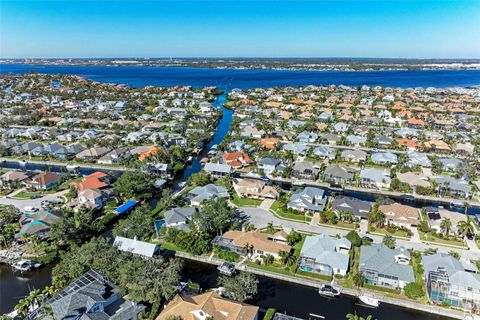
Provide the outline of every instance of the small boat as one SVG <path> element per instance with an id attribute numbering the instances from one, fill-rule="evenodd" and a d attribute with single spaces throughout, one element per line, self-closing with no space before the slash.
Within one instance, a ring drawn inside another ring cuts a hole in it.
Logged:
<path id="1" fill-rule="evenodd" d="M 21 260 L 12 265 L 12 266 L 14 270 L 22 272 L 28 272 L 30 271 L 39 269 L 41 265 L 42 264 L 38 263 L 28 260 Z"/>
<path id="2" fill-rule="evenodd" d="M 224 275 L 231 276 L 235 274 L 236 270 L 236 268 L 234 264 L 228 262 L 224 262 L 223 264 L 217 267 L 217 271 L 218 269 L 220 273 Z"/>
<path id="3" fill-rule="evenodd" d="M 379 300 L 376 299 L 372 297 L 365 295 L 360 295 L 359 298 L 360 301 L 364 304 L 371 307 L 378 308 L 380 304 Z"/>
<path id="4" fill-rule="evenodd" d="M 177 285 L 172 287 L 176 290 L 174 291 L 181 292 L 187 287 L 187 283 L 185 282 L 181 282 Z"/>
<path id="5" fill-rule="evenodd" d="M 329 284 L 324 284 L 319 288 L 318 293 L 321 295 L 329 297 L 336 297 L 340 295 L 341 294 L 341 290 Z"/>
<path id="6" fill-rule="evenodd" d="M 305 182 L 301 181 L 293 181 L 292 184 L 294 186 L 301 186 L 305 185 Z"/>
<path id="7" fill-rule="evenodd" d="M 75 171 L 80 168 L 79 167 L 78 165 L 67 165 L 66 168 L 68 171 Z"/>

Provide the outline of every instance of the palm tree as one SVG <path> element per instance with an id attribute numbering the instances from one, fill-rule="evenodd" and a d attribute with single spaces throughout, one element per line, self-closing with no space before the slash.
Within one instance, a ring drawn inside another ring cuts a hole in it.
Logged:
<path id="1" fill-rule="evenodd" d="M 244 244 L 243 248 L 246 254 L 246 256 L 249 256 L 252 252 L 253 254 L 253 245 L 249 244 L 250 243 L 245 243 L 245 246 Z"/>
<path id="2" fill-rule="evenodd" d="M 451 229 L 452 225 L 452 223 L 450 219 L 448 218 L 443 218 L 440 224 L 440 227 L 443 232 L 447 235 L 448 235 Z"/>
<path id="3" fill-rule="evenodd" d="M 360 273 L 358 272 L 354 274 L 352 279 L 356 287 L 362 287 L 364 283 L 365 279 L 364 276 Z"/>
<path id="4" fill-rule="evenodd" d="M 280 251 L 279 253 L 280 259 L 281 257 L 282 264 L 289 266 L 290 266 L 294 265 L 296 261 L 296 257 L 290 252 L 284 251 Z"/>
<path id="5" fill-rule="evenodd" d="M 467 221 L 460 221 L 457 225 L 459 235 L 460 234 L 463 236 L 470 235 L 474 234 L 473 226 L 472 226 L 470 218 L 467 218 Z"/>
<path id="6" fill-rule="evenodd" d="M 361 316 L 358 316 L 355 311 L 355 313 L 354 314 L 350 313 L 347 314 L 346 317 L 347 320 L 373 320 L 372 315 L 369 315 L 365 318 Z"/>

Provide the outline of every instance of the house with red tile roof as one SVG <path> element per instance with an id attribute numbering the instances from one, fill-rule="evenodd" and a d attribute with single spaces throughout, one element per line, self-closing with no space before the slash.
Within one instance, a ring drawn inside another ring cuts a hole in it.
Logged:
<path id="1" fill-rule="evenodd" d="M 106 173 L 98 171 L 89 175 L 84 177 L 82 182 L 75 182 L 71 183 L 71 186 L 75 188 L 78 191 L 82 191 L 88 189 L 101 189 L 109 186 L 110 185 L 109 181 L 108 176 Z"/>
<path id="2" fill-rule="evenodd" d="M 28 187 L 34 189 L 38 189 L 47 190 L 59 184 L 60 184 L 61 177 L 58 175 L 52 172 L 44 172 L 34 176 L 30 179 L 25 180 L 23 183 Z"/>
<path id="3" fill-rule="evenodd" d="M 225 162 L 225 164 L 229 165 L 237 169 L 247 166 L 255 162 L 245 153 L 243 152 L 234 152 L 232 153 L 228 153 L 224 154 L 223 158 Z"/>

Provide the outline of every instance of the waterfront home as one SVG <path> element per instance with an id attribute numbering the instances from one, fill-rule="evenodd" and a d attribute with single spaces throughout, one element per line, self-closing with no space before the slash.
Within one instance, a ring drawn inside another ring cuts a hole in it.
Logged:
<path id="1" fill-rule="evenodd" d="M 397 203 L 391 203 L 393 204 L 380 205 L 378 210 L 385 214 L 385 218 L 387 222 L 397 226 L 409 229 L 413 226 L 417 226 L 419 223 L 418 212 L 417 208 Z"/>
<path id="2" fill-rule="evenodd" d="M 316 180 L 320 171 L 320 167 L 319 166 L 308 161 L 296 161 L 293 166 L 292 171 L 292 177 L 299 179 L 301 179 Z"/>
<path id="3" fill-rule="evenodd" d="M 8 171 L 0 176 L 0 186 L 3 188 L 11 189 L 19 186 L 21 182 L 27 179 L 28 179 L 28 175 L 20 171 Z"/>
<path id="4" fill-rule="evenodd" d="M 433 303 L 437 304 L 441 304 L 445 303 L 451 306 L 467 310 L 478 310 L 480 307 L 480 276 L 477 268 L 475 264 L 468 261 L 460 261 L 456 259 L 449 254 L 443 253 L 437 253 L 430 255 L 422 255 L 422 262 L 429 300 Z"/>
<path id="5" fill-rule="evenodd" d="M 234 171 L 232 170 L 232 166 L 223 164 L 213 163 L 206 163 L 204 167 L 204 171 L 213 176 L 220 177 L 222 177 L 230 174 Z"/>
<path id="6" fill-rule="evenodd" d="M 475 148 L 475 146 L 469 142 L 465 143 L 457 143 L 455 147 L 455 153 L 459 155 L 468 156 L 469 156 L 473 155 Z"/>
<path id="7" fill-rule="evenodd" d="M 455 158 L 439 158 L 438 160 L 441 164 L 442 165 L 442 169 L 446 171 L 456 171 L 463 163 L 463 161 Z"/>
<path id="8" fill-rule="evenodd" d="M 443 154 L 452 152 L 451 151 L 451 149 L 449 145 L 445 142 L 441 140 L 429 140 L 424 143 L 424 148 L 430 152 L 441 153 Z"/>
<path id="9" fill-rule="evenodd" d="M 298 262 L 298 267 L 300 270 L 317 273 L 330 276 L 337 275 L 346 276 L 349 266 L 349 251 L 351 248 L 351 242 L 344 237 L 337 239 L 324 234 L 314 236 L 307 236 L 301 250 Z"/>
<path id="10" fill-rule="evenodd" d="M 98 189 L 84 189 L 78 192 L 77 199 L 71 202 L 68 206 L 82 207 L 82 206 L 86 207 L 90 209 L 94 209 L 101 208 L 106 200 L 108 199 L 108 196 Z"/>
<path id="11" fill-rule="evenodd" d="M 200 206 L 202 202 L 209 200 L 222 198 L 229 199 L 229 195 L 228 191 L 225 187 L 212 184 L 206 184 L 208 185 L 196 187 L 188 192 L 187 196 L 190 200 L 190 204 L 193 206 Z"/>
<path id="12" fill-rule="evenodd" d="M 20 217 L 19 222 L 20 226 L 20 230 L 15 235 L 15 239 L 20 239 L 26 235 L 36 235 L 41 239 L 45 238 L 49 235 L 52 224 L 63 218 L 63 213 L 60 211 L 48 210 L 43 208 L 35 212 L 23 212 Z"/>
<path id="13" fill-rule="evenodd" d="M 223 234 L 223 236 L 216 236 L 212 243 L 219 246 L 223 250 L 237 253 L 241 255 L 245 255 L 251 258 L 262 258 L 267 255 L 271 255 L 276 259 L 280 258 L 279 252 L 291 252 L 292 247 L 286 244 L 270 240 L 268 235 L 257 230 L 245 232 L 241 231 L 228 231 Z"/>
<path id="14" fill-rule="evenodd" d="M 211 291 L 199 295 L 191 296 L 176 295 L 164 308 L 155 320 L 165 320 L 177 317 L 180 319 L 203 320 L 209 319 L 222 320 L 258 320 L 259 307 L 240 302 L 229 300 L 220 296 L 215 291 Z"/>
<path id="15" fill-rule="evenodd" d="M 439 233 L 443 233 L 447 231 L 442 229 L 441 224 L 444 219 L 449 219 L 451 223 L 450 231 L 448 229 L 448 233 L 458 234 L 458 224 L 462 221 L 467 221 L 467 217 L 465 215 L 458 212 L 450 211 L 446 209 L 442 208 L 434 207 L 426 207 L 424 208 L 427 218 L 427 222 L 429 227 Z"/>
<path id="16" fill-rule="evenodd" d="M 361 161 L 365 161 L 367 157 L 367 153 L 365 151 L 359 150 L 345 150 L 341 152 L 341 158 L 346 161 L 351 162 L 357 163 Z"/>
<path id="17" fill-rule="evenodd" d="M 440 177 L 433 178 L 437 185 L 437 188 L 440 194 L 448 194 L 452 196 L 458 197 L 462 197 L 467 199 L 471 198 L 473 194 L 472 189 L 467 180 L 463 179 L 457 179 L 450 176 L 444 176 Z"/>
<path id="18" fill-rule="evenodd" d="M 325 191 L 322 189 L 314 187 L 307 187 L 302 190 L 297 190 L 290 198 L 287 204 L 287 208 L 292 209 L 303 212 L 311 212 L 309 213 L 319 212 L 323 211 L 325 207 L 327 199 L 325 196 Z"/>
<path id="19" fill-rule="evenodd" d="M 361 200 L 356 198 L 344 196 L 336 196 L 332 204 L 332 211 L 336 213 L 338 217 L 342 213 L 348 213 L 353 214 L 351 215 L 360 219 L 367 219 L 367 215 L 371 210 L 372 206 L 371 202 Z"/>
<path id="20" fill-rule="evenodd" d="M 126 148 L 118 148 L 111 151 L 107 153 L 100 157 L 97 161 L 97 163 L 101 164 L 105 164 L 109 165 L 113 164 L 120 163 L 127 160 L 131 158 L 132 154 L 130 153 L 128 148 L 124 147 Z"/>
<path id="21" fill-rule="evenodd" d="M 394 249 L 387 248 L 383 243 L 378 244 L 374 243 L 366 246 L 362 246 L 360 250 L 359 271 L 365 279 L 365 283 L 369 285 L 373 285 L 396 289 L 397 288 L 402 289 L 407 284 L 416 280 L 415 279 L 412 266 L 409 265 L 410 259 L 410 252 L 402 247 Z"/>
<path id="22" fill-rule="evenodd" d="M 355 173 L 355 169 L 350 168 L 341 166 L 334 164 L 335 165 L 330 165 L 325 169 L 324 176 L 324 180 L 326 181 L 330 181 L 339 184 L 347 183 L 351 183 L 353 181 Z"/>
<path id="23" fill-rule="evenodd" d="M 327 159 L 332 160 L 336 158 L 336 151 L 333 149 L 327 146 L 319 146 L 315 148 L 314 148 L 312 154 L 322 159 Z"/>
<path id="24" fill-rule="evenodd" d="M 106 276 L 94 270 L 89 270 L 70 284 L 58 294 L 45 303 L 51 307 L 52 319 L 93 319 L 116 320 L 137 320 L 140 313 L 144 313 L 146 308 L 142 305 L 137 303 L 133 300 L 129 300 L 122 295 L 118 287 L 108 280 Z M 29 316 L 30 319 L 35 319 L 35 316 Z"/>
<path id="25" fill-rule="evenodd" d="M 302 131 L 297 137 L 297 141 L 301 143 L 314 143 L 318 138 L 318 134 L 317 134 L 313 132 Z"/>
<path id="26" fill-rule="evenodd" d="M 189 224 L 192 219 L 193 215 L 199 212 L 199 209 L 195 207 L 188 207 L 180 208 L 182 207 L 177 207 L 169 210 L 165 212 L 164 217 L 165 227 L 178 229 L 179 230 L 184 230 L 188 231 L 190 228 Z"/>
<path id="27" fill-rule="evenodd" d="M 386 165 L 386 164 L 390 165 L 395 164 L 398 162 L 396 154 L 389 152 L 380 152 L 376 153 L 371 154 L 371 161 L 376 164 Z"/>
<path id="28" fill-rule="evenodd" d="M 267 183 L 261 180 L 255 179 L 233 179 L 233 186 L 236 193 L 241 197 L 260 199 L 264 200 L 265 199 L 276 199 L 279 194 L 275 187 L 267 185 Z"/>
<path id="29" fill-rule="evenodd" d="M 242 152 L 235 152 L 231 153 L 228 153 L 223 155 L 223 160 L 226 162 L 224 163 L 231 166 L 234 168 L 239 169 L 243 167 L 248 166 L 254 162 L 246 153 Z"/>
<path id="30" fill-rule="evenodd" d="M 390 186 L 391 180 L 389 172 L 385 169 L 369 168 L 365 168 L 360 171 L 360 185 L 366 188 L 374 188 L 378 189 L 385 188 L 389 188 Z"/>
<path id="31" fill-rule="evenodd" d="M 346 137 L 346 141 L 347 141 L 349 145 L 357 146 L 364 145 L 366 142 L 366 137 L 362 136 L 354 135 L 349 135 Z"/>
<path id="32" fill-rule="evenodd" d="M 84 177 L 83 178 L 81 182 L 74 182 L 70 184 L 70 185 L 78 191 L 80 191 L 88 189 L 102 189 L 106 188 L 110 186 L 109 175 L 103 172 L 98 171 Z"/>
<path id="33" fill-rule="evenodd" d="M 396 178 L 402 183 L 406 184 L 413 188 L 415 191 L 416 187 L 421 187 L 426 188 L 430 187 L 430 184 L 427 177 L 426 176 L 422 174 L 418 174 L 411 172 L 404 172 L 406 173 L 397 172 L 396 174 Z"/>
<path id="34" fill-rule="evenodd" d="M 261 158 L 257 163 L 257 167 L 260 171 L 261 169 L 265 175 L 271 175 L 272 173 L 276 171 L 280 171 L 281 173 L 285 167 L 286 166 L 282 165 L 282 161 L 280 160 L 268 157 L 264 157 L 266 158 Z"/>
<path id="35" fill-rule="evenodd" d="M 60 184 L 61 177 L 58 175 L 52 172 L 44 172 L 39 174 L 38 174 L 29 179 L 24 180 L 23 183 L 26 187 L 37 190 L 48 190 L 55 186 Z"/>
<path id="36" fill-rule="evenodd" d="M 151 258 L 160 253 L 160 248 L 158 245 L 151 243 L 138 240 L 136 236 L 132 239 L 119 236 L 116 236 L 113 245 L 118 248 L 118 250 L 132 253 L 136 255 L 140 255 L 144 257 Z"/>
<path id="37" fill-rule="evenodd" d="M 97 159 L 111 151 L 109 148 L 103 147 L 91 147 L 93 148 L 86 149 L 78 153 L 75 157 L 80 160 L 87 161 L 92 161 Z"/>

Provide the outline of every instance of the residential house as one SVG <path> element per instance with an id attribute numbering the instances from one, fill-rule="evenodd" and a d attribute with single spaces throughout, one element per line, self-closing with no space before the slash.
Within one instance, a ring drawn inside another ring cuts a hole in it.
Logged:
<path id="1" fill-rule="evenodd" d="M 39 189 L 44 190 L 48 190 L 55 186 L 60 184 L 61 178 L 60 176 L 52 172 L 44 172 L 34 176 L 30 179 L 27 179 L 23 181 L 24 185 L 30 188 L 38 190 Z"/>
<path id="2" fill-rule="evenodd" d="M 442 168 L 446 171 L 455 171 L 459 168 L 460 168 L 463 163 L 463 161 L 456 158 L 439 158 L 438 161 L 442 164 Z"/>
<path id="3" fill-rule="evenodd" d="M 330 165 L 325 169 L 324 176 L 324 180 L 329 181 L 331 181 L 338 184 L 349 183 L 353 181 L 355 173 L 355 169 L 350 168 L 341 166 L 334 164 L 335 165 Z"/>
<path id="4" fill-rule="evenodd" d="M 213 176 L 221 177 L 224 176 L 231 174 L 233 172 L 232 167 L 231 165 L 220 164 L 216 163 L 206 163 L 204 167 L 204 170 L 209 174 Z"/>
<path id="5" fill-rule="evenodd" d="M 225 187 L 212 184 L 206 184 L 208 185 L 196 187 L 188 192 L 187 196 L 190 200 L 190 204 L 193 206 L 201 206 L 202 202 L 214 199 L 221 199 L 219 198 L 229 199 L 229 195 L 228 191 Z"/>
<path id="6" fill-rule="evenodd" d="M 192 218 L 194 214 L 199 212 L 199 209 L 195 207 L 187 207 L 183 208 L 177 207 L 166 211 L 164 215 L 165 227 L 173 228 L 181 230 L 191 230 L 189 225 Z"/>
<path id="7" fill-rule="evenodd" d="M 267 185 L 267 183 L 261 180 L 253 179 L 233 179 L 233 186 L 237 194 L 241 197 L 260 199 L 276 199 L 279 195 L 277 190 L 272 186 Z"/>
<path id="8" fill-rule="evenodd" d="M 456 197 L 462 197 L 467 199 L 471 198 L 473 194 L 472 189 L 468 181 L 463 178 L 459 179 L 449 176 L 442 177 L 438 177 L 434 178 L 438 189 L 441 194 L 449 194 Z"/>
<path id="9" fill-rule="evenodd" d="M 66 320 L 67 319 L 92 319 L 115 320 L 138 320 L 139 314 L 145 312 L 145 306 L 138 304 L 133 300 L 129 300 L 122 296 L 120 289 L 107 279 L 106 276 L 94 270 L 89 270 L 49 300 L 46 304 L 49 305 L 52 312 L 52 319 Z M 35 319 L 35 316 L 29 316 L 28 319 Z"/>
<path id="10" fill-rule="evenodd" d="M 317 134 L 313 132 L 302 131 L 297 137 L 297 141 L 301 143 L 314 143 L 318 138 L 318 134 Z"/>
<path id="11" fill-rule="evenodd" d="M 391 180 L 389 172 L 385 169 L 369 168 L 365 168 L 360 171 L 360 183 L 363 187 L 380 189 L 383 188 L 389 188 L 390 186 Z"/>
<path id="12" fill-rule="evenodd" d="M 450 233 L 458 234 L 458 230 L 457 225 L 462 221 L 467 221 L 466 216 L 457 212 L 447 210 L 447 209 L 435 207 L 425 207 L 424 209 L 426 214 L 428 226 L 432 229 L 439 233 L 443 233 L 447 230 L 442 230 L 441 224 L 444 219 L 450 219 L 451 225 L 449 232 Z"/>
<path id="13" fill-rule="evenodd" d="M 110 186 L 109 175 L 103 172 L 98 171 L 82 178 L 84 179 L 80 182 L 75 182 L 71 183 L 71 186 L 75 188 L 78 191 L 86 190 L 87 189 L 103 189 Z"/>
<path id="14" fill-rule="evenodd" d="M 84 206 L 88 208 L 95 209 L 103 207 L 104 201 L 109 197 L 105 195 L 98 189 L 84 189 L 80 191 L 79 190 L 77 198 L 79 207 L 80 206 Z"/>
<path id="15" fill-rule="evenodd" d="M 188 296 L 176 295 L 165 307 L 156 319 L 157 320 L 165 320 L 177 317 L 182 319 L 201 320 L 211 319 L 220 320 L 258 320 L 259 307 L 223 298 L 213 291 L 211 291 L 195 296 Z"/>
<path id="16" fill-rule="evenodd" d="M 106 164 L 108 165 L 120 163 L 131 158 L 131 153 L 130 153 L 128 148 L 119 148 L 111 151 L 107 153 L 100 157 L 97 161 L 97 163 L 102 164 Z"/>
<path id="17" fill-rule="evenodd" d="M 223 236 L 217 236 L 212 243 L 219 246 L 223 250 L 234 252 L 254 258 L 262 258 L 267 255 L 271 255 L 276 259 L 280 259 L 280 252 L 290 252 L 293 248 L 286 244 L 270 240 L 268 235 L 257 230 L 245 232 L 241 231 L 226 231 Z"/>
<path id="18" fill-rule="evenodd" d="M 3 188 L 12 189 L 20 185 L 20 183 L 27 179 L 28 179 L 28 175 L 20 171 L 8 171 L 0 176 L 0 186 Z"/>
<path id="19" fill-rule="evenodd" d="M 381 152 L 377 153 L 373 153 L 371 156 L 372 163 L 384 165 L 389 164 L 387 165 L 397 164 L 398 162 L 397 155 L 393 153 L 389 152 Z"/>
<path id="20" fill-rule="evenodd" d="M 477 267 L 469 261 L 460 261 L 456 259 L 449 254 L 443 253 L 437 253 L 430 255 L 422 255 L 422 262 L 429 300 L 435 304 L 441 304 L 445 303 L 451 306 L 467 310 L 478 310 L 480 307 L 480 278 Z"/>
<path id="21" fill-rule="evenodd" d="M 276 149 L 277 144 L 280 142 L 280 139 L 272 137 L 268 138 L 266 138 L 261 140 L 260 143 L 263 147 L 267 149 L 272 150 Z"/>
<path id="22" fill-rule="evenodd" d="M 291 196 L 286 208 L 292 209 L 303 212 L 309 212 L 313 213 L 316 212 L 320 212 L 324 210 L 327 200 L 324 190 L 319 188 L 313 187 L 307 187 L 302 190 L 298 190 Z"/>
<path id="23" fill-rule="evenodd" d="M 387 222 L 397 226 L 409 229 L 413 226 L 417 226 L 419 223 L 418 212 L 417 208 L 397 203 L 393 203 L 379 206 L 379 211 L 384 212 Z"/>
<path id="24" fill-rule="evenodd" d="M 317 273 L 330 276 L 339 275 L 344 276 L 347 274 L 349 266 L 349 251 L 351 248 L 351 242 L 344 237 L 337 239 L 324 234 L 313 236 L 307 236 L 301 250 L 298 262 L 298 268 L 304 271 Z"/>
<path id="25" fill-rule="evenodd" d="M 310 147 L 304 144 L 300 143 L 286 143 L 288 144 L 284 144 L 282 148 L 285 151 L 289 151 L 295 154 L 300 155 L 306 155 L 310 149 Z"/>
<path id="26" fill-rule="evenodd" d="M 329 147 L 325 146 L 319 146 L 315 148 L 314 147 L 313 154 L 314 155 L 322 159 L 327 159 L 332 160 L 336 158 L 336 151 L 333 149 Z"/>
<path id="27" fill-rule="evenodd" d="M 103 147 L 95 147 L 87 149 L 86 149 L 76 154 L 76 158 L 83 161 L 92 161 L 97 159 L 111 151 L 109 148 Z"/>
<path id="28" fill-rule="evenodd" d="M 270 175 L 275 172 L 277 171 L 281 171 L 285 168 L 282 164 L 281 160 L 276 159 L 268 157 L 264 157 L 266 158 L 262 158 L 257 162 L 257 166 L 259 170 L 262 170 L 265 175 Z"/>
<path id="29" fill-rule="evenodd" d="M 26 235 L 36 235 L 41 239 L 45 238 L 50 234 L 51 226 L 59 220 L 63 218 L 63 213 L 59 211 L 48 210 L 43 208 L 38 211 L 34 212 L 25 212 L 21 214 L 19 221 L 20 226 L 20 230 L 15 235 L 15 239 L 20 239 Z"/>
<path id="30" fill-rule="evenodd" d="M 316 180 L 320 171 L 320 167 L 319 166 L 308 161 L 296 161 L 292 169 L 292 177 L 294 177 L 298 179 L 301 179 Z"/>
<path id="31" fill-rule="evenodd" d="M 320 142 L 326 144 L 324 143 L 328 144 L 333 145 L 337 144 L 340 140 L 341 139 L 340 136 L 332 133 L 327 133 L 321 137 Z"/>
<path id="32" fill-rule="evenodd" d="M 151 243 L 138 240 L 136 236 L 132 239 L 119 236 L 116 236 L 113 245 L 119 249 L 120 251 L 129 252 L 133 254 L 142 256 L 148 258 L 152 258 L 160 253 L 160 248 L 158 245 Z"/>
<path id="33" fill-rule="evenodd" d="M 398 288 L 402 289 L 409 283 L 415 281 L 415 279 L 412 266 L 409 265 L 410 259 L 410 252 L 402 247 L 394 249 L 387 248 L 383 243 L 378 244 L 374 243 L 366 246 L 362 246 L 360 250 L 359 271 L 364 278 L 366 284 L 380 286 L 390 288 Z"/>
<path id="34" fill-rule="evenodd" d="M 419 166 L 428 168 L 432 168 L 432 164 L 427 154 L 423 153 L 413 152 L 409 152 L 407 155 L 408 159 L 406 165 L 407 166 L 412 168 L 413 167 Z"/>
<path id="35" fill-rule="evenodd" d="M 365 161 L 367 157 L 367 153 L 365 151 L 361 150 L 345 150 L 341 152 L 341 158 L 345 160 L 345 161 L 357 163 L 363 161 Z"/>
<path id="36" fill-rule="evenodd" d="M 246 153 L 242 152 L 235 152 L 231 153 L 223 154 L 223 158 L 225 162 L 225 164 L 232 166 L 234 168 L 241 168 L 245 166 L 248 166 L 254 162 Z"/>
<path id="37" fill-rule="evenodd" d="M 344 196 L 335 196 L 332 206 L 332 211 L 339 215 L 343 212 L 344 213 L 348 213 L 353 214 L 351 215 L 360 219 L 367 219 L 367 215 L 371 210 L 372 206 L 371 202 L 361 200 L 356 198 Z"/>
<path id="38" fill-rule="evenodd" d="M 428 177 L 422 174 L 417 174 L 412 172 L 400 173 L 402 172 L 397 172 L 396 174 L 396 178 L 402 183 L 406 184 L 410 186 L 415 190 L 417 187 L 421 187 L 426 188 L 430 187 L 430 184 L 428 180 Z"/>

